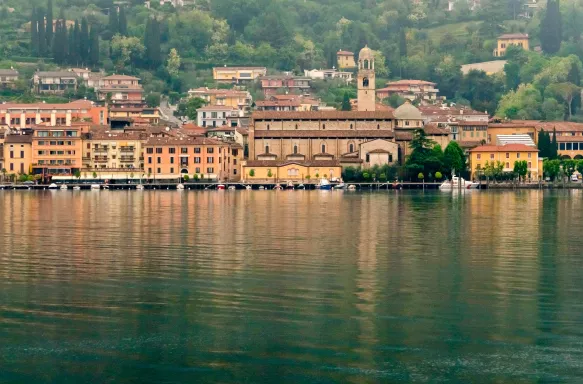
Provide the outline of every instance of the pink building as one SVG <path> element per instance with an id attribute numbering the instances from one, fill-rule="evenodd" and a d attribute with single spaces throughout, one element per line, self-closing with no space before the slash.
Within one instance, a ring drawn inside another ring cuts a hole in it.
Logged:
<path id="1" fill-rule="evenodd" d="M 307 77 L 297 77 L 284 75 L 282 76 L 265 76 L 259 78 L 263 92 L 266 97 L 277 94 L 278 90 L 283 90 L 287 92 L 299 94 L 305 94 L 310 92 L 311 78 Z"/>

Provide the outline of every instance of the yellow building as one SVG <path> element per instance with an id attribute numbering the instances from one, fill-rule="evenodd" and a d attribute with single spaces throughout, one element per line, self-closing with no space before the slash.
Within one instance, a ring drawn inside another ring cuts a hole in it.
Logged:
<path id="1" fill-rule="evenodd" d="M 484 169 L 487 163 L 489 164 L 501 162 L 504 165 L 503 172 L 513 172 L 516 161 L 527 161 L 529 176 L 530 180 L 537 180 L 543 175 L 542 160 L 538 156 L 538 149 L 533 147 L 522 144 L 507 144 L 503 146 L 487 145 L 478 147 L 470 150 L 470 162 L 471 178 L 474 179 L 478 177 L 477 170 Z"/>
<path id="2" fill-rule="evenodd" d="M 196 97 L 205 100 L 210 105 L 215 105 L 226 106 L 247 111 L 251 107 L 252 101 L 252 96 L 248 91 L 231 89 L 227 90 L 223 89 L 210 89 L 207 87 L 201 87 L 199 88 L 188 90 L 188 96 L 192 98 Z"/>
<path id="3" fill-rule="evenodd" d="M 525 50 L 529 50 L 529 38 L 528 34 L 516 33 L 511 34 L 505 34 L 498 37 L 497 43 L 497 47 L 492 54 L 496 57 L 501 57 L 505 56 L 507 48 L 512 45 L 519 46 Z"/>
<path id="4" fill-rule="evenodd" d="M 121 132 L 113 130 L 93 129 L 87 136 L 83 143 L 83 155 L 82 159 L 83 169 L 140 169 L 144 167 L 144 160 L 142 148 L 142 142 L 147 139 L 147 134 L 139 132 Z"/>
<path id="5" fill-rule="evenodd" d="M 337 60 L 338 68 L 341 69 L 346 69 L 355 68 L 356 64 L 353 51 L 352 52 L 340 50 L 337 53 Z"/>
<path id="6" fill-rule="evenodd" d="M 268 70 L 264 67 L 213 67 L 213 79 L 220 83 L 230 83 L 249 82 L 253 81 L 262 76 L 266 76 Z"/>
<path id="7" fill-rule="evenodd" d="M 538 139 L 537 131 L 535 122 L 527 121 L 519 122 L 521 121 L 515 121 L 507 123 L 492 123 L 488 125 L 487 132 L 487 143 L 496 143 L 497 135 L 514 135 L 525 134 L 530 136 L 535 143 L 537 143 Z"/>
<path id="8" fill-rule="evenodd" d="M 29 174 L 32 160 L 32 135 L 10 134 L 12 135 L 6 135 L 4 142 L 4 168 L 6 171 L 7 175 L 12 174 Z"/>
<path id="9" fill-rule="evenodd" d="M 160 114 L 158 108 L 125 107 L 112 107 L 109 112 L 110 122 L 112 127 L 121 127 L 133 125 L 157 125 L 160 120 Z"/>
<path id="10" fill-rule="evenodd" d="M 339 162 L 334 160 L 320 160 L 307 162 L 301 161 L 291 161 L 276 164 L 274 161 L 250 160 L 243 163 L 242 170 L 242 177 L 244 181 L 273 181 L 277 182 L 288 181 L 304 182 L 310 179 L 317 182 L 321 178 L 335 179 L 341 177 L 342 168 Z"/>

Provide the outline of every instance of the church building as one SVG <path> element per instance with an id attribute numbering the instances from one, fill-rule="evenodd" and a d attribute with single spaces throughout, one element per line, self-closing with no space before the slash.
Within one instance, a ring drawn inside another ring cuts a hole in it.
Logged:
<path id="1" fill-rule="evenodd" d="M 357 111 L 313 111 L 307 112 L 291 111 L 281 112 L 257 111 L 252 114 L 249 135 L 249 159 L 242 166 L 242 180 L 302 181 L 324 177 L 331 179 L 341 177 L 342 168 L 350 166 L 354 167 L 369 168 L 378 165 L 390 165 L 403 163 L 410 150 L 408 145 L 415 130 L 423 127 L 423 118 L 418 109 L 408 102 L 395 110 L 377 110 L 377 105 L 375 85 L 374 54 L 370 48 L 364 47 L 360 52 L 358 58 L 357 93 Z M 431 128 L 427 135 L 444 147 L 449 140 L 449 132 L 440 128 Z"/>

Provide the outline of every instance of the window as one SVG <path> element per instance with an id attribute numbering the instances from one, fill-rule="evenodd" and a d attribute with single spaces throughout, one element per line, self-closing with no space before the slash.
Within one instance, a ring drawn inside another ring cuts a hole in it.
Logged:
<path id="1" fill-rule="evenodd" d="M 152 168 L 148 168 L 148 173 L 151 174 L 152 172 Z"/>
<path id="2" fill-rule="evenodd" d="M 322 129 L 326 129 L 326 125 L 324 123 L 322 126 Z"/>
<path id="3" fill-rule="evenodd" d="M 153 154 L 153 148 L 147 148 L 146 151 L 147 154 Z"/>
<path id="4" fill-rule="evenodd" d="M 234 176 L 235 175 L 237 175 L 237 171 L 235 168 L 233 171 Z"/>
<path id="5" fill-rule="evenodd" d="M 295 128 L 297 131 L 298 127 L 298 124 L 295 124 Z"/>
<path id="6" fill-rule="evenodd" d="M 194 149 L 194 153 L 196 154 L 200 154 L 201 152 L 201 148 L 199 147 L 195 147 Z"/>
<path id="7" fill-rule="evenodd" d="M 181 150 L 181 154 L 188 154 L 188 148 L 186 147 L 182 147 Z"/>
<path id="8" fill-rule="evenodd" d="M 219 165 L 220 164 L 222 159 L 219 157 L 218 160 Z"/>
<path id="9" fill-rule="evenodd" d="M 171 167 L 170 169 L 170 173 L 173 174 L 174 172 L 174 168 Z"/>
<path id="10" fill-rule="evenodd" d="M 380 129 L 380 124 L 377 124 L 377 129 Z"/>
<path id="11" fill-rule="evenodd" d="M 14 158 L 14 152 L 12 151 L 10 151 L 10 158 Z"/>
<path id="12" fill-rule="evenodd" d="M 510 165 L 508 161 L 506 164 L 506 168 L 509 169 L 510 167 Z"/>
<path id="13" fill-rule="evenodd" d="M 490 154 L 490 159 L 493 160 L 494 160 L 495 155 L 494 154 Z"/>
<path id="14" fill-rule="evenodd" d="M 152 164 L 152 157 L 148 157 L 148 164 Z"/>
<path id="15" fill-rule="evenodd" d="M 354 152 L 354 144 L 350 143 L 348 148 L 349 152 L 350 153 Z"/>
<path id="16" fill-rule="evenodd" d="M 265 148 L 265 153 L 269 153 L 269 145 L 266 145 Z"/>
<path id="17" fill-rule="evenodd" d="M 572 147 L 572 143 L 566 143 L 566 150 L 570 150 L 574 149 Z"/>
<path id="18" fill-rule="evenodd" d="M 14 164 L 12 163 L 10 163 L 10 171 L 14 171 Z"/>
<path id="19" fill-rule="evenodd" d="M 409 126 L 410 125 L 408 120 L 406 121 L 405 122 L 405 126 Z"/>
<path id="20" fill-rule="evenodd" d="M 561 150 L 565 150 L 565 143 L 559 143 L 559 149 Z"/>
<path id="21" fill-rule="evenodd" d="M 504 43 L 502 43 L 501 46 L 501 48 L 506 48 L 506 44 Z"/>
<path id="22" fill-rule="evenodd" d="M 532 167 L 532 162 L 529 161 L 528 164 L 528 169 L 531 169 Z"/>
<path id="23" fill-rule="evenodd" d="M 194 163 L 201 163 L 201 157 L 194 157 Z"/>
<path id="24" fill-rule="evenodd" d="M 176 149 L 172 147 L 168 149 L 169 153 L 170 154 L 174 154 L 176 153 Z"/>
<path id="25" fill-rule="evenodd" d="M 477 154 L 477 160 L 481 160 L 481 154 Z"/>
<path id="26" fill-rule="evenodd" d="M 214 157 L 207 157 L 207 163 L 214 163 Z"/>
<path id="27" fill-rule="evenodd" d="M 529 151 L 528 156 L 529 160 L 532 156 L 530 155 L 532 155 Z"/>
<path id="28" fill-rule="evenodd" d="M 212 147 L 208 147 L 206 152 L 209 154 L 215 153 L 214 152 L 214 148 Z"/>
<path id="29" fill-rule="evenodd" d="M 156 148 L 156 154 L 162 154 L 162 148 Z"/>
<path id="30" fill-rule="evenodd" d="M 508 153 L 506 153 L 506 158 L 509 159 L 510 158 L 510 154 Z"/>
<path id="31" fill-rule="evenodd" d="M 368 152 L 366 155 L 366 161 L 367 163 L 370 162 L 370 156 Z"/>
<path id="32" fill-rule="evenodd" d="M 267 125 L 267 130 L 271 129 L 270 128 L 270 126 L 268 123 Z"/>
<path id="33" fill-rule="evenodd" d="M 157 164 L 161 164 L 161 157 L 157 157 Z"/>
<path id="34" fill-rule="evenodd" d="M 200 172 L 200 168 L 198 167 L 195 168 L 195 173 L 199 174 Z"/>
<path id="35" fill-rule="evenodd" d="M 350 129 L 353 129 L 353 124 L 350 124 Z"/>
<path id="36" fill-rule="evenodd" d="M 214 173 L 214 168 L 210 167 L 208 168 L 207 169 L 207 173 L 211 174 Z"/>
<path id="37" fill-rule="evenodd" d="M 321 151 L 322 153 L 326 153 L 326 146 L 327 145 L 323 144 L 321 146 Z"/>
<path id="38" fill-rule="evenodd" d="M 161 168 L 157 168 L 157 173 L 161 173 Z"/>
<path id="39" fill-rule="evenodd" d="M 174 164 L 174 157 L 170 157 L 170 163 L 173 164 Z"/>

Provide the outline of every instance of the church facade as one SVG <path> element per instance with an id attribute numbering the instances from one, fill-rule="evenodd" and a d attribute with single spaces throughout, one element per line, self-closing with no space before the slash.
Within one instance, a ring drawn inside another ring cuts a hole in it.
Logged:
<path id="1" fill-rule="evenodd" d="M 252 114 L 249 135 L 249 158 L 242 166 L 242 180 L 253 180 L 304 181 L 308 178 L 315 179 L 320 177 L 335 178 L 340 177 L 343 168 L 350 166 L 368 168 L 378 165 L 390 165 L 402 163 L 410 151 L 409 144 L 415 130 L 423 127 L 423 117 L 417 108 L 407 103 L 393 111 L 389 110 L 376 110 L 375 74 L 374 69 L 374 53 L 367 46 L 359 52 L 358 63 L 359 72 L 357 78 L 358 111 L 273 112 L 259 111 Z M 443 146 L 447 144 L 449 137 L 448 132 L 440 128 L 433 128 L 427 135 Z"/>

